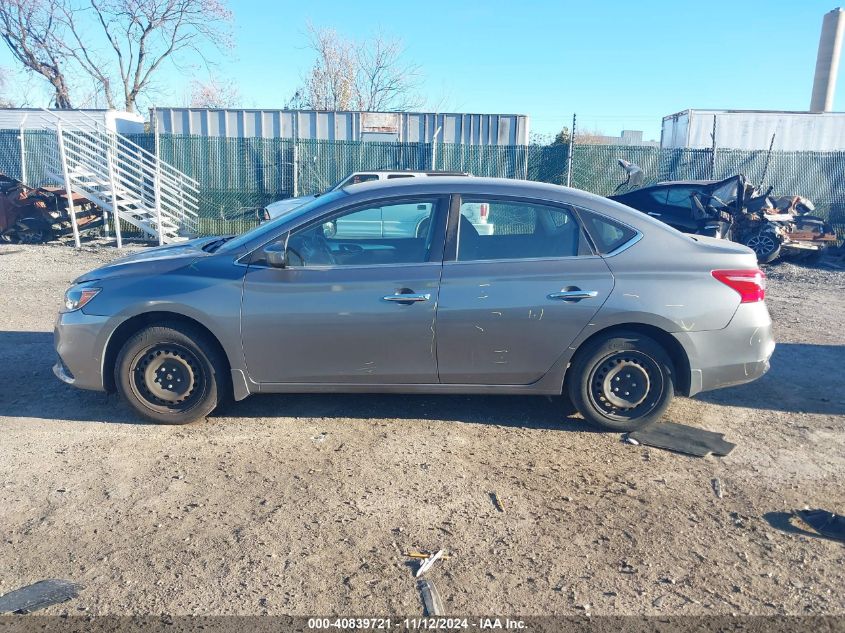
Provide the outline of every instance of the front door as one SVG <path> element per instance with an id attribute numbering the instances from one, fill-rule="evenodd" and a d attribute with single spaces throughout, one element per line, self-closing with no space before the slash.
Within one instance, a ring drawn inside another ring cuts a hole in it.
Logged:
<path id="1" fill-rule="evenodd" d="M 243 348 L 250 377 L 259 383 L 425 384 L 437 382 L 434 326 L 443 248 L 447 199 L 429 196 L 374 202 L 337 212 L 279 237 L 279 241 L 287 244 L 287 267 L 273 268 L 260 261 L 250 265 L 245 277 L 241 316 Z M 405 230 L 381 231 L 381 225 L 404 225 Z M 426 219 L 424 234 L 418 235 L 417 226 Z M 409 207 L 419 219 L 408 223 Z"/>
<path id="2" fill-rule="evenodd" d="M 603 258 L 593 255 L 571 209 L 533 201 L 465 197 L 461 200 L 455 259 L 444 263 L 437 319 L 437 343 L 440 382 L 455 384 L 525 385 L 539 380 L 556 362 L 605 301 L 613 287 L 613 278 Z M 480 233 L 471 220 L 478 203 L 487 205 L 489 229 Z"/>

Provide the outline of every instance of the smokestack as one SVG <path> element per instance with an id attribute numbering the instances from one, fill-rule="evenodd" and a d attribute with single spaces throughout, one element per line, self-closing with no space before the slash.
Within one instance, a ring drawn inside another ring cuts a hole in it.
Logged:
<path id="1" fill-rule="evenodd" d="M 810 110 L 814 112 L 827 112 L 832 111 L 841 51 L 845 29 L 845 11 L 841 8 L 837 8 L 824 15 L 815 71 Z"/>

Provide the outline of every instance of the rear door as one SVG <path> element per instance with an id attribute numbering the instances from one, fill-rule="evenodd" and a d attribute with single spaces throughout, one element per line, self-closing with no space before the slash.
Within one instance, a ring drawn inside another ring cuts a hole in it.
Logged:
<path id="1" fill-rule="evenodd" d="M 549 370 L 605 301 L 613 287 L 613 277 L 603 259 L 593 253 L 572 209 L 544 201 L 478 196 L 464 196 L 453 201 L 448 243 L 442 276 L 436 328 L 439 376 L 441 383 L 523 385 L 537 381 Z M 478 231 L 471 221 L 479 204 L 487 205 L 489 233 Z"/>

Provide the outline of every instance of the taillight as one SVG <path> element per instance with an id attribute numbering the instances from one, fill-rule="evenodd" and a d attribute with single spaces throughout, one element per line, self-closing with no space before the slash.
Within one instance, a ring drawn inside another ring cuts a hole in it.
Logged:
<path id="1" fill-rule="evenodd" d="M 711 274 L 714 278 L 728 286 L 739 293 L 742 303 L 751 303 L 763 301 L 765 297 L 766 279 L 765 274 L 760 269 L 746 269 L 744 270 L 713 270 Z"/>
<path id="2" fill-rule="evenodd" d="M 487 219 L 489 211 L 489 205 L 486 203 L 481 203 L 480 205 L 480 209 L 479 211 L 481 220 L 482 219 Z"/>

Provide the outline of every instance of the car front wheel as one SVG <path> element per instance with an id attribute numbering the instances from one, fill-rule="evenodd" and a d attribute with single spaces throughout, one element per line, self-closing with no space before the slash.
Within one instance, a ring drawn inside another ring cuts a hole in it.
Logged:
<path id="1" fill-rule="evenodd" d="M 133 409 L 148 420 L 163 424 L 185 424 L 206 416 L 215 409 L 226 391 L 227 381 L 225 360 L 217 345 L 200 329 L 186 324 L 174 323 L 146 327 L 128 339 L 119 352 L 115 368 L 115 383 L 120 394 Z"/>
<path id="2" fill-rule="evenodd" d="M 637 332 L 617 332 L 590 342 L 577 352 L 570 367 L 566 385 L 571 401 L 588 422 L 610 430 L 628 432 L 636 430 L 658 421 L 668 407 L 674 395 L 673 370 L 672 363 L 662 346 L 653 339 Z"/>
<path id="3" fill-rule="evenodd" d="M 753 250 L 757 256 L 758 262 L 762 264 L 770 263 L 779 257 L 781 249 L 781 240 L 777 235 L 770 231 L 760 230 L 748 236 L 743 240 L 743 244 Z"/>

